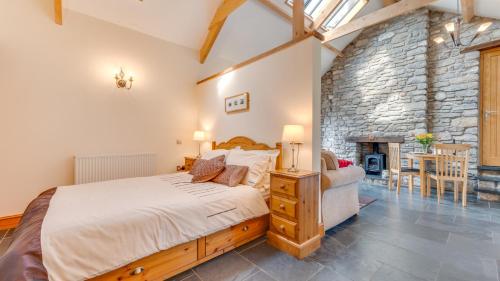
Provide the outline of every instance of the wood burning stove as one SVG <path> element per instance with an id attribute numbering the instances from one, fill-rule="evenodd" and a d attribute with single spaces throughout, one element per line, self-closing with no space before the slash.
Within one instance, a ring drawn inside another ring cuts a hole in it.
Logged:
<path id="1" fill-rule="evenodd" d="M 364 168 L 367 174 L 376 175 L 381 175 L 382 171 L 386 169 L 386 155 L 381 153 L 379 153 L 379 150 L 378 143 L 373 143 L 373 149 L 374 153 L 365 155 L 364 164 Z"/>

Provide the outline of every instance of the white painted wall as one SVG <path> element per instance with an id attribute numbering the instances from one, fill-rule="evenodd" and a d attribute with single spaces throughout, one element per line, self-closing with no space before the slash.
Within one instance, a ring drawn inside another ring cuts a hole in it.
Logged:
<path id="1" fill-rule="evenodd" d="M 293 46 L 225 75 L 201 84 L 197 88 L 200 127 L 210 132 L 213 139 L 219 142 L 240 135 L 247 136 L 259 142 L 263 142 L 271 145 L 277 142 L 281 141 L 282 129 L 285 124 L 304 124 L 306 131 L 306 142 L 301 148 L 299 167 L 306 169 L 312 169 L 319 170 L 320 140 L 320 95 L 321 57 L 320 42 L 314 38 L 309 38 Z M 224 98 L 244 92 L 250 92 L 250 108 L 249 112 L 226 114 L 224 108 Z M 291 162 L 289 145 L 285 144 L 284 164 L 287 168 Z M 205 149 L 209 149 L 207 143 Z"/>
<path id="2" fill-rule="evenodd" d="M 198 122 L 194 89 L 200 70 L 197 51 L 173 44 L 74 12 L 66 11 L 63 27 L 53 24 L 53 0 L 23 0 L 19 1 L 3 1 L 0 13 L 0 217 L 21 213 L 32 198 L 44 189 L 73 183 L 73 155 L 78 154 L 154 152 L 159 155 L 159 172 L 172 172 L 182 161 L 182 157 L 196 152 L 196 145 L 190 140 Z M 115 88 L 113 76 L 121 65 L 137 79 L 131 92 Z M 176 139 L 182 140 L 184 145 L 176 145 Z"/>

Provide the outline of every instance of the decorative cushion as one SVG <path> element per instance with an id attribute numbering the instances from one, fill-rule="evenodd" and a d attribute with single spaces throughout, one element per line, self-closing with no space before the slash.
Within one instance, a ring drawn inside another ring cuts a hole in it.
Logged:
<path id="1" fill-rule="evenodd" d="M 339 164 L 339 168 L 343 168 L 353 165 L 353 162 L 349 160 L 342 159 L 338 159 Z"/>
<path id="2" fill-rule="evenodd" d="M 231 165 L 226 165 L 225 168 L 222 173 L 221 173 L 216 177 L 212 180 L 213 182 L 226 185 L 232 187 L 236 186 L 241 183 L 241 182 L 245 177 L 249 169 L 247 166 Z"/>
<path id="3" fill-rule="evenodd" d="M 257 154 L 252 152 L 241 150 L 231 150 L 226 161 L 226 165 L 234 165 L 245 166 L 249 167 L 249 170 L 242 182 L 242 184 L 249 185 L 254 187 L 261 182 L 266 173 L 271 161 L 270 155 L 262 154 Z"/>
<path id="4" fill-rule="evenodd" d="M 321 153 L 321 157 L 325 159 L 327 170 L 336 170 L 338 167 L 339 169 L 339 161 L 338 161 L 336 156 L 333 152 L 326 150 L 322 150 Z"/>
<path id="5" fill-rule="evenodd" d="M 189 173 L 193 175 L 192 182 L 195 183 L 200 183 L 209 181 L 213 179 L 219 175 L 223 171 L 225 166 L 224 162 L 225 156 L 221 155 L 210 160 L 201 159 L 197 159 L 193 165 L 193 169 Z"/>

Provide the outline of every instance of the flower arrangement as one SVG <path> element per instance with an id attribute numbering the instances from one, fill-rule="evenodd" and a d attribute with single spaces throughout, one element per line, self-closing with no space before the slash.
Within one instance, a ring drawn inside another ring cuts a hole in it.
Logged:
<path id="1" fill-rule="evenodd" d="M 423 148 L 423 152 L 426 153 L 428 152 L 429 148 L 434 140 L 433 134 L 431 133 L 422 133 L 424 134 L 420 134 L 416 135 L 416 141 L 421 144 Z"/>

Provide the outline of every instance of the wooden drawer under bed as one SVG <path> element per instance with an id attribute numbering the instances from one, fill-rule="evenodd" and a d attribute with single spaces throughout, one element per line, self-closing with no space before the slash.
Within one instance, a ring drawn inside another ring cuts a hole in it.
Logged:
<path id="1" fill-rule="evenodd" d="M 267 221 L 260 218 L 256 218 L 258 219 L 253 219 L 210 235 L 206 237 L 206 255 L 208 256 L 217 252 L 221 250 L 227 251 L 239 246 L 262 235 L 267 229 L 268 225 Z"/>
<path id="2" fill-rule="evenodd" d="M 157 253 L 129 264 L 113 271 L 92 279 L 94 281 L 121 281 L 125 280 L 136 281 L 146 281 L 164 280 L 233 249 L 264 235 L 268 229 L 269 221 L 269 215 L 264 216 L 246 221 L 235 226 L 222 230 L 210 235 L 174 247 Z"/>
<path id="3" fill-rule="evenodd" d="M 161 280 L 165 274 L 171 268 L 172 270 L 186 266 L 197 261 L 197 241 L 195 240 L 184 244 L 179 245 L 129 264 L 121 268 L 95 278 L 90 280 L 96 281 L 113 280 L 127 281 L 138 280 Z"/>

